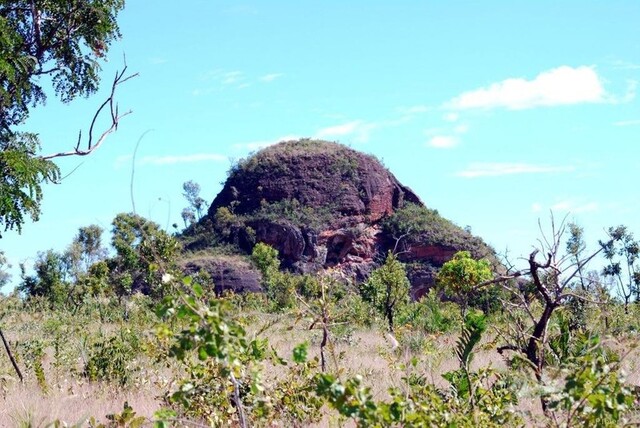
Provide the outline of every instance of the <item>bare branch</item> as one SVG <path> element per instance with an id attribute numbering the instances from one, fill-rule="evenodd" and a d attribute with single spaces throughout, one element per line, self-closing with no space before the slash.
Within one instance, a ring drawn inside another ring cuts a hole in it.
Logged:
<path id="1" fill-rule="evenodd" d="M 120 119 L 132 113 L 131 109 L 123 114 L 119 114 L 117 104 L 114 105 L 115 94 L 118 86 L 133 78 L 138 76 L 138 73 L 126 76 L 125 75 L 127 68 L 126 63 L 122 71 L 117 72 L 111 87 L 111 91 L 109 96 L 96 111 L 90 125 L 86 150 L 80 149 L 82 134 L 80 131 L 76 146 L 73 150 L 55 153 L 40 157 L 46 160 L 56 158 L 72 156 L 85 156 L 90 154 L 99 148 L 110 134 L 117 130 Z M 111 125 L 100 135 L 98 139 L 94 141 L 94 128 L 99 117 L 108 104 L 111 117 Z"/>

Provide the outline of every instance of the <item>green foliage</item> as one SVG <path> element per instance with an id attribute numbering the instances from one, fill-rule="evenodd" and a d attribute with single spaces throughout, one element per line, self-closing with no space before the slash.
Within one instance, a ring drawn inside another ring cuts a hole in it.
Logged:
<path id="1" fill-rule="evenodd" d="M 356 156 L 356 152 L 341 144 L 333 142 L 304 138 L 299 140 L 282 142 L 268 147 L 237 162 L 232 166 L 229 172 L 229 177 L 233 177 L 241 172 L 246 174 L 261 173 L 272 171 L 280 171 L 285 160 L 293 158 L 306 157 L 319 154 L 329 157 L 334 161 L 333 165 L 335 170 L 330 173 L 349 176 L 354 174 L 358 164 Z M 373 156 L 365 155 L 366 157 L 373 158 Z"/>
<path id="2" fill-rule="evenodd" d="M 43 364 L 43 360 L 45 355 L 45 344 L 40 340 L 32 340 L 22 344 L 21 349 L 21 354 L 23 357 L 27 370 L 32 371 L 38 385 L 43 393 L 48 393 L 50 387 L 47 381 Z"/>
<path id="3" fill-rule="evenodd" d="M 169 400 L 187 415 L 205 418 L 218 425 L 229 425 L 235 420 L 234 413 L 239 420 L 245 418 L 245 406 L 251 402 L 251 398 L 260 394 L 263 389 L 257 365 L 266 355 L 266 342 L 256 339 L 248 341 L 244 327 L 230 316 L 230 305 L 222 299 L 211 299 L 207 302 L 203 302 L 203 289 L 194 283 L 189 293 L 179 292 L 165 298 L 157 314 L 166 319 L 181 323 L 185 327 L 175 334 L 166 323 L 159 331 L 160 337 L 168 337 L 171 341 L 170 354 L 183 364 L 188 376 L 181 381 L 179 389 L 170 395 Z M 182 286 L 190 288 L 191 282 L 186 278 Z"/>
<path id="4" fill-rule="evenodd" d="M 411 302 L 400 309 L 397 318 L 398 325 L 407 325 L 413 330 L 417 330 L 426 333 L 445 333 L 449 332 L 457 325 L 456 321 L 460 315 L 457 315 L 458 308 L 454 303 L 442 301 L 436 289 L 432 288 L 423 298 L 415 302 Z"/>
<path id="5" fill-rule="evenodd" d="M 25 133 L 10 135 L 0 130 L 0 226 L 4 231 L 17 229 L 19 233 L 25 221 L 24 215 L 29 216 L 33 221 L 37 221 L 39 216 L 42 197 L 42 183 L 56 182 L 60 177 L 60 171 L 54 163 L 34 156 L 40 149 L 40 144 L 37 135 Z M 0 116 L 4 113 L 0 107 Z M 0 71 L 0 83 L 2 72 Z M 0 106 L 2 102 L 0 96 Z"/>
<path id="6" fill-rule="evenodd" d="M 225 207 L 219 207 L 216 211 L 214 219 L 214 228 L 223 238 L 228 239 L 232 236 L 233 232 L 238 229 L 241 225 L 241 221 L 239 217 L 234 214 L 229 208 Z"/>
<path id="7" fill-rule="evenodd" d="M 280 264 L 278 257 L 278 251 L 265 243 L 257 243 L 252 252 L 251 259 L 254 264 L 262 274 L 262 284 L 268 299 L 271 303 L 272 310 L 277 311 L 282 311 L 295 305 L 297 291 L 304 289 L 307 294 L 313 287 L 312 282 L 308 277 L 295 275 L 288 272 L 283 272 L 279 270 Z"/>
<path id="8" fill-rule="evenodd" d="M 200 195 L 201 188 L 199 184 L 191 180 L 183 183 L 183 195 L 186 199 L 189 205 L 182 212 L 182 216 L 185 223 L 185 227 L 189 225 L 197 220 L 201 220 L 206 209 L 207 203 Z"/>
<path id="9" fill-rule="evenodd" d="M 389 330 L 393 332 L 394 326 L 394 318 L 400 307 L 408 303 L 410 284 L 404 266 L 391 251 L 389 252 L 384 264 L 372 272 L 366 282 L 360 285 L 360 293 L 363 299 L 368 302 L 382 314 L 387 321 Z"/>
<path id="10" fill-rule="evenodd" d="M 167 233 L 160 229 L 159 225 L 136 214 L 121 213 L 117 215 L 112 224 L 112 244 L 116 252 L 116 256 L 108 261 L 111 278 L 111 282 L 114 286 L 117 295 L 126 295 L 136 291 L 160 297 L 164 293 L 162 275 L 174 267 L 175 261 L 179 248 L 177 241 Z"/>
<path id="11" fill-rule="evenodd" d="M 443 291 L 445 295 L 456 300 L 460 303 L 463 317 L 467 307 L 479 290 L 482 283 L 492 280 L 493 276 L 489 262 L 485 260 L 474 260 L 468 251 L 460 251 L 454 255 L 452 259 L 444 264 L 437 275 L 436 282 Z"/>
<path id="12" fill-rule="evenodd" d="M 21 266 L 22 272 L 22 281 L 17 288 L 20 292 L 25 294 L 28 298 L 39 297 L 46 299 L 51 307 L 58 307 L 66 302 L 68 290 L 68 284 L 65 280 L 65 267 L 62 255 L 52 250 L 48 250 L 47 252 L 39 253 L 37 259 L 34 264 L 35 275 L 27 276 L 24 266 Z"/>
<path id="13" fill-rule="evenodd" d="M 413 203 L 406 203 L 391 215 L 383 219 L 381 223 L 383 232 L 387 235 L 399 241 L 397 250 L 406 250 L 416 243 L 424 245 L 444 245 L 467 250 L 477 257 L 490 257 L 493 251 L 480 239 L 446 219 L 440 216 L 437 210 L 433 210 Z"/>
<path id="14" fill-rule="evenodd" d="M 4 1 L 0 8 L 0 41 L 2 39 L 0 61 L 0 122 L 7 126 L 19 125 L 27 118 L 29 107 L 45 102 L 41 76 L 51 77 L 55 93 L 66 103 L 79 96 L 87 96 L 97 91 L 99 80 L 98 74 L 100 67 L 96 60 L 104 56 L 110 44 L 120 35 L 116 19 L 117 14 L 124 6 L 124 0 L 96 0 L 79 2 L 70 10 L 65 0 L 48 0 L 35 3 L 33 7 L 26 7 L 23 1 Z"/>
<path id="15" fill-rule="evenodd" d="M 0 289 L 2 289 L 8 282 L 10 278 L 10 274 L 4 269 L 10 268 L 11 266 L 8 262 L 6 257 L 4 253 L 4 251 L 0 250 Z"/>
<path id="16" fill-rule="evenodd" d="M 562 366 L 563 380 L 558 390 L 547 395 L 550 409 L 554 412 L 556 420 L 564 426 L 585 426 L 614 427 L 624 425 L 629 422 L 630 411 L 638 410 L 637 393 L 632 385 L 626 382 L 620 369 L 619 361 L 610 359 L 608 353 L 603 350 L 598 337 L 582 339 L 582 346 L 578 348 L 576 353 L 565 360 Z"/>
<path id="17" fill-rule="evenodd" d="M 262 274 L 263 278 L 267 279 L 272 276 L 278 271 L 280 264 L 278 257 L 278 251 L 267 244 L 260 242 L 255 245 L 252 252 L 251 260 Z"/>
<path id="18" fill-rule="evenodd" d="M 88 96 L 98 90 L 100 64 L 96 61 L 104 56 L 110 44 L 120 36 L 116 18 L 117 14 L 124 6 L 124 0 L 96 0 L 75 2 L 72 8 L 66 0 L 44 0 L 30 3 L 18 0 L 8 0 L 0 4 L 0 169 L 0 226 L 6 230 L 16 229 L 20 231 L 27 215 L 34 221 L 39 217 L 42 194 L 42 183 L 55 182 L 60 178 L 59 169 L 54 163 L 39 156 L 40 144 L 36 133 L 16 132 L 15 128 L 23 124 L 28 117 L 30 108 L 44 103 L 46 98 L 43 83 L 44 77 L 50 77 L 53 89 L 63 102 L 68 102 L 79 96 Z"/>
<path id="19" fill-rule="evenodd" d="M 115 382 L 121 386 L 127 385 L 131 379 L 132 370 L 129 366 L 140 350 L 138 338 L 132 331 L 122 329 L 118 334 L 107 339 L 98 342 L 94 344 L 84 369 L 85 376 L 90 380 L 95 381 L 99 380 L 106 381 Z"/>
<path id="20" fill-rule="evenodd" d="M 624 300 L 626 311 L 633 295 L 636 301 L 640 303 L 640 244 L 626 227 L 621 225 L 617 227 L 609 227 L 608 232 L 610 240 L 606 242 L 600 241 L 604 256 L 608 263 L 603 270 L 603 275 L 613 279 L 618 293 Z"/>
<path id="21" fill-rule="evenodd" d="M 466 397 L 460 397 L 453 391 L 449 394 L 439 390 L 433 385 L 425 383 L 421 379 L 413 380 L 405 378 L 405 390 L 398 388 L 391 388 L 389 392 L 391 398 L 387 401 L 376 401 L 368 388 L 362 386 L 362 378 L 358 376 L 340 381 L 330 374 L 319 374 L 317 378 L 316 393 L 327 400 L 328 404 L 344 417 L 351 419 L 360 427 L 422 426 L 445 427 L 486 427 L 521 426 L 523 422 L 521 417 L 511 409 L 517 402 L 516 395 L 508 379 L 504 376 L 490 370 L 483 370 L 470 376 L 475 386 L 476 396 L 475 407 L 470 405 L 471 401 Z"/>
<path id="22" fill-rule="evenodd" d="M 298 227 L 319 229 L 327 225 L 333 217 L 332 211 L 334 207 L 330 204 L 326 205 L 321 208 L 315 208 L 311 206 L 300 203 L 297 199 L 285 199 L 273 202 L 261 201 L 259 209 L 248 215 L 241 217 L 245 221 L 264 220 L 279 221 L 285 218 Z"/>
<path id="23" fill-rule="evenodd" d="M 102 245 L 102 239 L 103 229 L 97 225 L 91 225 L 84 227 L 80 227 L 77 234 L 65 252 L 64 256 L 66 268 L 77 281 L 82 276 L 87 274 L 93 264 L 98 262 L 106 257 L 107 251 Z"/>
<path id="24" fill-rule="evenodd" d="M 92 428 L 140 428 L 148 424 L 148 422 L 146 418 L 142 416 L 138 416 L 129 403 L 125 401 L 122 412 L 119 413 L 109 414 L 106 417 L 108 421 L 106 425 L 98 422 L 92 417 L 89 422 L 89 426 Z"/>

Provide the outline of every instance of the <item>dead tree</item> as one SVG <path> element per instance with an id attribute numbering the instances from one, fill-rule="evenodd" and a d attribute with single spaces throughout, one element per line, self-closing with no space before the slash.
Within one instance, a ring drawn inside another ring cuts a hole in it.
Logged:
<path id="1" fill-rule="evenodd" d="M 521 353 L 530 364 L 538 383 L 543 383 L 543 371 L 545 367 L 545 350 L 548 343 L 548 327 L 555 311 L 566 304 L 569 298 L 587 299 L 586 297 L 575 293 L 573 285 L 587 264 L 602 251 L 602 248 L 584 257 L 578 258 L 571 254 L 561 255 L 561 243 L 566 231 L 566 217 L 557 228 L 552 215 L 551 220 L 551 236 L 547 238 L 541 228 L 542 237 L 539 241 L 539 248 L 534 250 L 529 256 L 527 269 L 509 274 L 492 281 L 501 283 L 510 294 L 512 298 L 504 303 L 507 310 L 526 314 L 524 321 L 515 317 L 516 321 L 508 324 L 509 331 L 500 335 L 508 343 L 497 349 L 501 354 L 508 350 Z M 505 281 L 520 276 L 529 277 L 536 299 L 529 299 L 521 287 L 513 281 L 509 283 Z M 547 400 L 542 396 L 541 403 L 543 410 L 547 411 Z M 542 308 L 541 312 L 535 308 L 536 302 L 540 302 Z M 546 256 L 542 261 L 537 258 L 542 251 Z"/>

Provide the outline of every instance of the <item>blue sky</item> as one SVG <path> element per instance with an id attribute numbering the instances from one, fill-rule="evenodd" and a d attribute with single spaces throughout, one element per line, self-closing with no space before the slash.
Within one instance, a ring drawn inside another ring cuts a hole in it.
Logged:
<path id="1" fill-rule="evenodd" d="M 64 174 L 78 168 L 59 185 L 46 186 L 40 222 L 26 224 L 22 233 L 4 232 L 0 245 L 14 266 L 32 260 L 40 249 L 64 250 L 79 227 L 96 223 L 108 230 L 116 213 L 132 210 L 131 177 L 135 144 L 142 136 L 135 160 L 133 191 L 136 211 L 171 230 L 171 223 L 181 223 L 182 183 L 192 179 L 201 184 L 205 200 L 213 200 L 232 162 L 259 148 L 286 138 L 315 137 L 338 141 L 379 157 L 400 180 L 414 190 L 427 205 L 461 226 L 468 226 L 501 252 L 508 248 L 512 258 L 528 254 L 539 235 L 537 219 L 547 220 L 551 209 L 559 219 L 566 215 L 586 228 L 588 241 L 594 245 L 609 225 L 625 224 L 640 235 L 640 195 L 635 188 L 640 178 L 640 104 L 636 95 L 640 74 L 640 1 L 491 2 L 381 1 L 268 2 L 192 1 L 188 5 L 162 0 L 151 3 L 129 1 L 120 18 L 123 39 L 112 46 L 103 69 L 103 93 L 64 106 L 53 98 L 33 112 L 25 128 L 39 133 L 46 153 L 72 148 L 79 129 L 87 127 L 125 53 L 129 69 L 141 75 L 120 88 L 120 110 L 134 110 L 94 156 L 59 160 Z"/>

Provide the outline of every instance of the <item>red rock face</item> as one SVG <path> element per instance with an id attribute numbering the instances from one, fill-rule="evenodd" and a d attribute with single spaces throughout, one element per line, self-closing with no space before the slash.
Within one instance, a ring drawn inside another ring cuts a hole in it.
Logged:
<path id="1" fill-rule="evenodd" d="M 408 252 L 400 256 L 401 260 L 405 262 L 427 260 L 433 265 L 437 266 L 441 266 L 448 261 L 452 259 L 453 255 L 459 250 L 450 246 L 438 245 L 414 245 L 409 248 Z"/>
<path id="2" fill-rule="evenodd" d="M 236 214 L 246 214 L 258 210 L 261 206 L 296 199 L 302 206 L 330 211 L 335 217 L 354 216 L 367 216 L 371 223 L 391 213 L 406 200 L 421 204 L 420 200 L 411 190 L 404 186 L 375 158 L 334 143 L 320 142 L 286 142 L 268 148 L 246 161 L 231 173 L 222 190 L 214 200 L 208 214 L 213 217 L 219 207 L 233 207 Z"/>
<path id="3" fill-rule="evenodd" d="M 213 225 L 217 209 L 227 207 L 240 222 L 229 238 L 248 253 L 255 242 L 265 242 L 278 250 L 284 267 L 303 273 L 308 273 L 332 267 L 346 275 L 363 281 L 396 243 L 394 237 L 382 235 L 380 221 L 408 202 L 423 205 L 419 198 L 408 188 L 404 186 L 375 158 L 335 143 L 303 140 L 281 143 L 270 147 L 241 162 L 233 170 L 209 209 L 209 220 Z M 445 245 L 428 237 L 416 239 L 400 252 L 400 260 L 408 264 L 408 274 L 414 288 L 414 297 L 418 297 L 433 284 L 435 272 L 459 250 L 464 248 L 464 239 Z"/>

